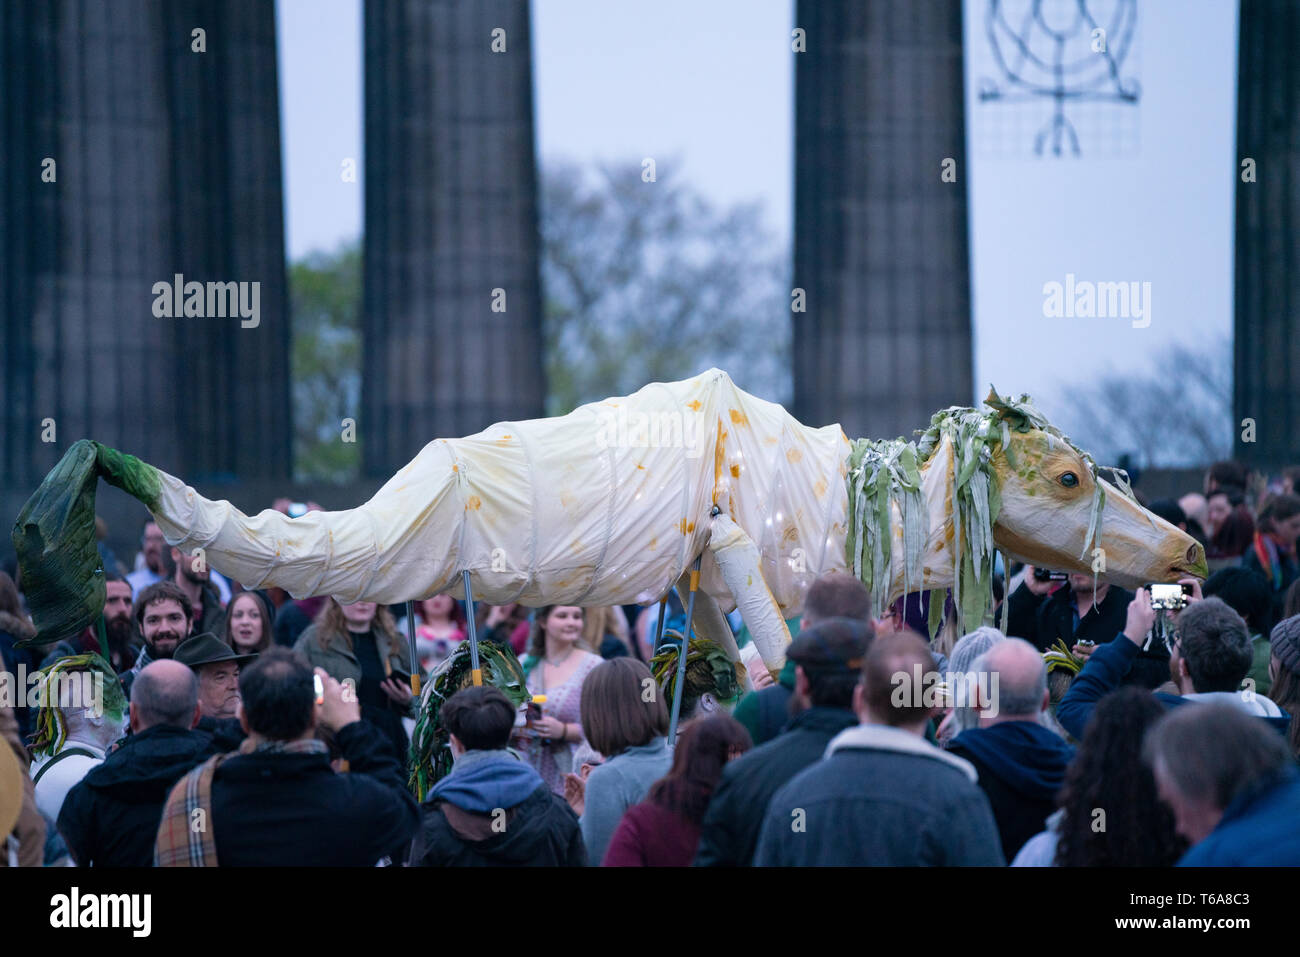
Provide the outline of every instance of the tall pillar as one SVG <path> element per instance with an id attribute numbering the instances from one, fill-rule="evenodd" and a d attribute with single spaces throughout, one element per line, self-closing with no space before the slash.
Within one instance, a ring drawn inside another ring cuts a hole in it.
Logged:
<path id="1" fill-rule="evenodd" d="M 529 10 L 527 0 L 365 0 L 365 225 L 362 418 L 356 423 L 368 476 L 388 476 L 434 438 L 471 434 L 497 421 L 543 415 L 544 385 L 541 349 L 541 308 Z"/>
<path id="2" fill-rule="evenodd" d="M 290 459 L 287 318 L 279 150 L 274 0 L 52 0 L 0 5 L 0 329 L 0 486 L 30 491 L 72 441 L 87 436 L 121 448 L 188 479 L 288 475 Z M 239 318 L 159 318 L 154 312 L 156 282 L 171 283 L 178 272 L 189 282 L 260 282 L 259 327 L 242 329 Z M 193 29 L 205 30 L 206 52 L 194 51 Z"/>
<path id="3" fill-rule="evenodd" d="M 795 53 L 795 287 L 804 289 L 806 312 L 794 312 L 794 415 L 812 426 L 838 421 L 850 437 L 887 438 L 925 427 L 936 409 L 972 402 L 971 318 L 968 249 L 961 0 L 912 0 L 906 3 L 863 3 L 858 0 L 799 0 L 796 26 L 805 30 L 806 51 Z M 955 161 L 956 182 L 942 180 L 945 158 Z"/>
<path id="4" fill-rule="evenodd" d="M 1300 60 L 1300 7 L 1291 0 L 1242 0 L 1240 9 L 1237 116 L 1234 329 L 1234 425 L 1236 457 L 1254 466 L 1266 468 L 1300 464 L 1300 247 L 1296 239 L 1300 224 Z M 1242 442 L 1242 420 L 1249 418 L 1255 421 L 1255 442 Z M 1246 159 L 1253 160 L 1253 171 L 1241 167 Z"/>

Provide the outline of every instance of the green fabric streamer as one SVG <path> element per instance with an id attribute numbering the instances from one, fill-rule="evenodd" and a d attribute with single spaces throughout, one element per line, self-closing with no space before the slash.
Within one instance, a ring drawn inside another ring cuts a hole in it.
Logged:
<path id="1" fill-rule="evenodd" d="M 12 539 L 21 571 L 23 589 L 37 634 L 18 646 L 50 644 L 81 632 L 102 613 L 105 599 L 104 574 L 95 536 L 95 496 L 100 476 L 138 498 L 151 510 L 156 507 L 162 486 L 157 470 L 137 459 L 88 440 L 80 440 L 72 445 L 29 499 L 14 524 Z"/>

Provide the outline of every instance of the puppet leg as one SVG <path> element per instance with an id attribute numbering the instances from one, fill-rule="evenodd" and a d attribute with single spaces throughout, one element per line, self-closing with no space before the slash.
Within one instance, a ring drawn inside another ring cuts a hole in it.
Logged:
<path id="1" fill-rule="evenodd" d="M 784 665 L 786 648 L 792 639 L 780 610 L 761 573 L 759 549 L 742 528 L 726 515 L 719 515 L 714 518 L 709 544 L 728 587 L 736 601 L 744 621 L 767 668 L 775 678 Z"/>
<path id="2" fill-rule="evenodd" d="M 696 592 L 696 601 L 694 612 L 693 631 L 700 637 L 718 644 L 733 662 L 744 662 L 730 627 L 714 598 L 701 589 Z M 676 588 L 684 605 L 688 600 L 689 572 L 678 581 Z M 754 690 L 747 670 L 742 670 L 742 691 Z"/>

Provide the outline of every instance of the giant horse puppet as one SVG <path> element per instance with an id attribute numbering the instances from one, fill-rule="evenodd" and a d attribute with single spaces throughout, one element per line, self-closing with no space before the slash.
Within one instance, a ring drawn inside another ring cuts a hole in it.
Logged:
<path id="1" fill-rule="evenodd" d="M 650 384 L 632 395 L 586 405 L 562 417 L 496 424 L 469 438 L 432 440 L 364 506 L 291 518 L 272 509 L 248 517 L 228 502 L 209 500 L 173 476 L 99 443 L 83 440 L 72 446 L 22 510 L 13 533 L 39 644 L 55 640 L 91 624 L 102 608 L 104 584 L 94 539 L 94 493 L 101 477 L 144 502 L 170 543 L 189 553 L 201 548 L 209 565 L 249 588 L 277 586 L 294 595 L 394 603 L 444 592 L 462 596 L 461 571 L 470 571 L 473 598 L 493 603 L 604 605 L 649 602 L 686 583 L 696 558 L 703 558 L 696 603 L 696 631 L 738 654 L 721 614 L 738 605 L 768 669 L 780 668 L 789 636 L 783 620 L 800 612 L 808 585 L 821 573 L 848 568 L 870 585 L 877 608 L 905 592 L 952 588 L 965 625 L 974 626 L 987 614 L 994 552 L 1054 569 L 1091 572 L 1127 587 L 1207 574 L 1203 551 L 1192 538 L 1141 508 L 1022 398 L 1016 402 L 991 393 L 983 410 L 953 408 L 937 413 L 917 442 L 848 440 L 838 426 L 805 427 L 780 407 L 739 390 L 725 373 L 714 368 L 686 381 Z"/>

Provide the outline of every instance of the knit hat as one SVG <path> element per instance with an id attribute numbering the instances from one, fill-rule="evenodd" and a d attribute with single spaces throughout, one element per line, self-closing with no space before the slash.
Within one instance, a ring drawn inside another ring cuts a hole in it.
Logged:
<path id="1" fill-rule="evenodd" d="M 1278 658 L 1285 667 L 1292 672 L 1300 673 L 1300 614 L 1283 620 L 1274 627 L 1271 633 L 1271 653 Z"/>

